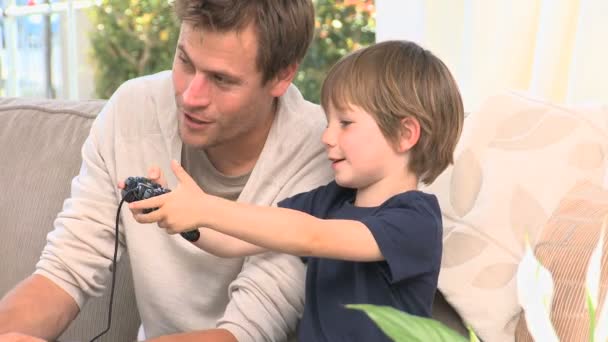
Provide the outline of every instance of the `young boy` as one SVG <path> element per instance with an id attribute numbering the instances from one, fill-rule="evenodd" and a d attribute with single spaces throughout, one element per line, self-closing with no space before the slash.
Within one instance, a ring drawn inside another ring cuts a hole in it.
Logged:
<path id="1" fill-rule="evenodd" d="M 129 205 L 137 221 L 143 223 L 157 222 L 171 234 L 203 227 L 200 240 L 194 244 L 212 253 L 225 256 L 248 255 L 268 249 L 301 256 L 308 263 L 305 307 L 298 333 L 300 341 L 379 341 L 388 339 L 363 313 L 343 307 L 352 303 L 388 305 L 415 315 L 430 316 L 440 268 L 442 245 L 442 226 L 440 209 L 435 196 L 417 191 L 419 181 L 429 184 L 453 161 L 453 152 L 463 126 L 463 106 L 457 86 L 446 66 L 430 52 L 411 42 L 388 41 L 359 50 L 342 59 L 330 70 L 322 89 L 322 105 L 327 114 L 328 125 L 322 139 L 335 172 L 335 181 L 314 190 L 283 200 L 277 209 L 233 202 L 205 194 L 174 160 L 172 168 L 180 184 L 170 193 Z M 144 215 L 141 209 L 153 207 L 159 209 Z"/>

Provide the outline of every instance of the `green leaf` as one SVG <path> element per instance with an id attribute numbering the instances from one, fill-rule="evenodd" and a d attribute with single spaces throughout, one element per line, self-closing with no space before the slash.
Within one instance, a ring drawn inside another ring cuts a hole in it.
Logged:
<path id="1" fill-rule="evenodd" d="M 469 333 L 469 336 L 470 342 L 480 342 L 480 341 L 474 332 L 470 325 L 467 325 L 467 329 Z"/>
<path id="2" fill-rule="evenodd" d="M 388 306 L 381 306 L 366 304 L 346 305 L 349 308 L 363 311 L 371 318 L 386 335 L 396 342 L 436 341 L 437 342 L 466 342 L 467 340 L 458 333 L 437 321 L 427 318 L 411 315 Z"/>

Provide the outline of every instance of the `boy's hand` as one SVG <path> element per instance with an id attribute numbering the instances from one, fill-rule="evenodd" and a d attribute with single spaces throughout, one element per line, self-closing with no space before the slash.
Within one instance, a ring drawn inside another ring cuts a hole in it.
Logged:
<path id="1" fill-rule="evenodd" d="M 164 188 L 166 188 L 167 183 L 160 168 L 157 166 L 151 166 L 148 170 L 146 177 L 151 181 L 158 184 Z M 141 209 L 130 209 L 133 215 L 141 214 L 143 210 Z M 123 189 L 125 188 L 125 182 L 121 180 L 118 184 L 118 188 Z"/>
<path id="2" fill-rule="evenodd" d="M 171 167 L 178 180 L 178 184 L 176 188 L 165 194 L 147 199 L 130 203 L 129 207 L 133 213 L 135 220 L 141 223 L 150 223 L 157 222 L 159 227 L 166 229 L 168 233 L 174 234 L 195 229 L 203 225 L 201 219 L 209 213 L 204 209 L 209 196 L 203 192 L 193 179 L 192 179 L 176 160 L 172 160 Z M 149 214 L 143 214 L 142 210 L 147 208 L 159 208 Z"/>

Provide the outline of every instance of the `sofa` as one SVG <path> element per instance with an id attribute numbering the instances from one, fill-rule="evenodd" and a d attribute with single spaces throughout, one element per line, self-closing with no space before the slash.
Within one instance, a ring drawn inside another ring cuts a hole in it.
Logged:
<path id="1" fill-rule="evenodd" d="M 53 227 L 53 222 L 65 199 L 69 194 L 71 180 L 78 172 L 81 161 L 80 150 L 94 119 L 104 104 L 103 100 L 78 101 L 15 98 L 1 98 L 0 103 L 0 186 L 3 193 L 0 197 L 0 269 L 2 273 L 0 280 L 0 298 L 20 281 L 32 273 L 46 240 L 46 235 Z M 118 264 L 116 288 L 111 329 L 102 339 L 106 341 L 136 341 L 139 322 L 127 253 Z M 64 341 L 87 341 L 105 329 L 107 320 L 109 293 L 102 297 L 90 299 L 76 319 L 58 340 Z M 437 301 L 436 317 L 464 333 L 464 329 L 457 315 L 439 294 Z"/>
<path id="2" fill-rule="evenodd" d="M 2 191 L 0 198 L 0 296 L 2 296 L 20 281 L 32 273 L 46 240 L 46 235 L 53 227 L 53 222 L 69 193 L 71 180 L 78 172 L 81 163 L 80 150 L 95 117 L 103 105 L 104 101 L 78 101 L 38 100 L 19 98 L 1 98 L 0 103 L 0 185 Z M 118 266 L 111 330 L 100 340 L 105 341 L 135 341 L 139 322 L 128 259 L 126 254 Z M 65 341 L 88 341 L 106 328 L 109 300 L 109 291 L 104 297 L 91 299 L 82 310 L 75 321 L 58 340 Z"/>
<path id="3" fill-rule="evenodd" d="M 515 335 L 525 336 L 522 311 L 517 303 L 514 272 L 524 250 L 522 242 L 525 231 L 533 248 L 540 247 L 539 241 L 553 237 L 542 233 L 573 188 L 582 182 L 600 192 L 608 187 L 608 111 L 605 107 L 579 108 L 564 107 L 508 91 L 488 99 L 481 109 L 467 116 L 455 157 L 456 163 L 424 190 L 436 194 L 442 207 L 444 226 L 444 253 L 438 291 L 433 310 L 433 317 L 463 334 L 467 333 L 463 322 L 467 322 L 484 341 L 513 341 Z M 56 215 L 69 193 L 70 181 L 78 172 L 81 160 L 80 148 L 95 117 L 105 102 L 100 100 L 73 101 L 15 98 L 1 98 L 0 103 L 0 220 L 0 297 L 33 271 Z M 116 289 L 111 328 L 102 341 L 132 341 L 136 339 L 139 323 L 127 254 L 118 265 Z M 89 300 L 74 323 L 59 338 L 63 341 L 88 341 L 106 327 L 109 299 L 108 294 Z M 598 197 L 586 191 L 576 199 L 586 196 Z M 600 204 L 596 216 L 608 207 Z M 584 235 L 588 228 L 578 229 Z"/>

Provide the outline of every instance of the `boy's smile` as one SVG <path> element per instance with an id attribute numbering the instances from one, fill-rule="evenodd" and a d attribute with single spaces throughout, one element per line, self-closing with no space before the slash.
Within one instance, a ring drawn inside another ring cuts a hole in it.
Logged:
<path id="1" fill-rule="evenodd" d="M 406 154 L 397 152 L 395 148 L 382 133 L 373 116 L 357 106 L 351 106 L 344 110 L 338 110 L 332 106 L 328 111 L 328 125 L 323 135 L 323 140 L 335 174 L 335 181 L 342 186 L 358 190 L 358 198 L 366 193 L 383 193 L 390 188 L 399 189 L 403 188 L 401 184 L 407 173 Z"/>
<path id="2" fill-rule="evenodd" d="M 331 158 L 330 156 L 329 160 L 330 160 L 332 164 L 332 168 L 336 169 L 341 162 L 345 161 L 345 159 L 343 158 Z"/>

